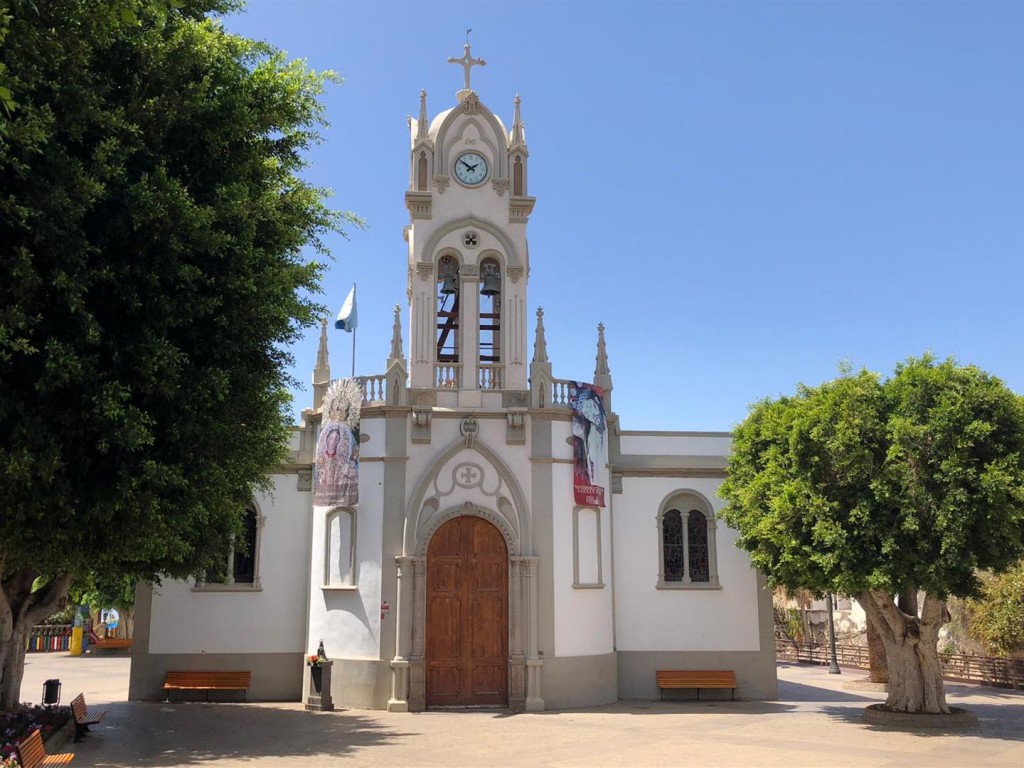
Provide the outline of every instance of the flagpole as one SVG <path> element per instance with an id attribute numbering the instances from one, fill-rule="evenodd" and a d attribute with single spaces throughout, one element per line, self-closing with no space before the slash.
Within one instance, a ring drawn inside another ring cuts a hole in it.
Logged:
<path id="1" fill-rule="evenodd" d="M 353 340 L 352 343 L 352 370 L 351 377 L 355 379 L 355 368 L 356 346 L 356 328 L 353 328 L 352 335 Z M 353 283 L 353 306 L 356 307 L 356 283 Z"/>

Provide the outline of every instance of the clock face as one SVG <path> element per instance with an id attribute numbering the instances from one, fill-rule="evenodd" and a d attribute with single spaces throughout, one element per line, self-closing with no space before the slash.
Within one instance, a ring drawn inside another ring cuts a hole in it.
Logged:
<path id="1" fill-rule="evenodd" d="M 464 184 L 469 185 L 476 185 L 482 182 L 486 178 L 488 171 L 488 167 L 486 159 L 476 152 L 466 152 L 458 157 L 455 163 L 455 174 L 458 180 Z"/>

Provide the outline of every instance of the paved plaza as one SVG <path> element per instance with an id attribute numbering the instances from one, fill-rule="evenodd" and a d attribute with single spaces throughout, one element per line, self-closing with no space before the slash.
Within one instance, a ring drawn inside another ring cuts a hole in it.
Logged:
<path id="1" fill-rule="evenodd" d="M 844 669 L 841 676 L 829 675 L 824 667 L 779 664 L 780 693 L 778 702 L 672 702 L 630 701 L 596 708 L 517 714 L 504 711 L 473 711 L 397 714 L 375 711 L 345 710 L 329 713 L 306 713 L 300 704 L 232 704 L 127 702 L 129 658 L 30 654 L 22 690 L 22 700 L 40 702 L 44 679 L 62 680 L 62 704 L 83 691 L 89 704 L 109 711 L 106 720 L 81 742 L 65 746 L 76 753 L 73 765 L 133 768 L 147 766 L 338 766 L 744 766 L 1024 766 L 1024 693 L 970 685 L 947 685 L 949 704 L 973 710 L 981 727 L 962 733 L 903 732 L 861 725 L 859 716 L 866 705 L 884 699 L 884 694 L 845 690 L 842 683 L 865 676 L 861 671 Z"/>

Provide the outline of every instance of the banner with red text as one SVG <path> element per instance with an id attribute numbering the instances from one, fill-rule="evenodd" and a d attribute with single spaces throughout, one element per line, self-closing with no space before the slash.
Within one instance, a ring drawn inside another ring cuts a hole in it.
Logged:
<path id="1" fill-rule="evenodd" d="M 574 500 L 577 505 L 605 507 L 605 489 L 602 483 L 607 463 L 607 426 L 602 389 L 592 384 L 579 382 L 569 382 L 569 401 L 572 412 Z"/>

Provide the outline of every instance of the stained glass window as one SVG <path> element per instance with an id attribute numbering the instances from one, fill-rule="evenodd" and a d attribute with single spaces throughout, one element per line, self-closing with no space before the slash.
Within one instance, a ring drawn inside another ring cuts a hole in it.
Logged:
<path id="1" fill-rule="evenodd" d="M 677 510 L 670 510 L 664 514 L 662 524 L 664 575 L 665 582 L 682 582 L 684 570 L 684 545 L 681 513 Z"/>
<path id="2" fill-rule="evenodd" d="M 710 573 L 707 518 L 703 513 L 697 510 L 690 510 L 688 517 L 687 530 L 689 567 L 691 581 L 697 583 L 710 581 Z"/>

